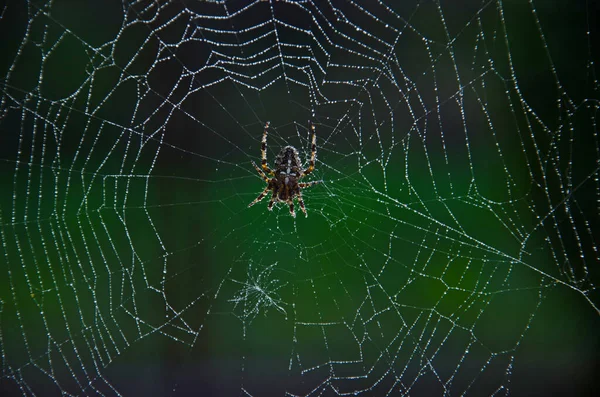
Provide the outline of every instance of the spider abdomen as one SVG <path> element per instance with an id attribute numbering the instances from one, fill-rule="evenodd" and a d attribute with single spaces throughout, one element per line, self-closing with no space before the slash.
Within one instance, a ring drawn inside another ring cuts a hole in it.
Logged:
<path id="1" fill-rule="evenodd" d="M 275 159 L 275 166 L 277 174 L 284 173 L 288 175 L 294 174 L 298 175 L 302 168 L 302 165 L 299 156 L 298 150 L 292 146 L 286 146 L 278 154 Z"/>

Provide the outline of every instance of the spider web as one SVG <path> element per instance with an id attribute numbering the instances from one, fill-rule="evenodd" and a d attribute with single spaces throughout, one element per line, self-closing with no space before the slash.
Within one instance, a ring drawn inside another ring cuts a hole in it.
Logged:
<path id="1" fill-rule="evenodd" d="M 2 395 L 327 395 L 540 395 L 589 393 L 597 363 L 599 306 L 598 235 L 600 193 L 596 14 L 593 2 L 493 1 L 438 2 L 296 1 L 69 2 L 55 1 L 10 2 L 0 10 L 0 187 L 0 346 Z M 303 191 L 309 217 L 291 218 L 285 204 L 267 212 L 267 200 L 246 208 L 265 186 L 250 163 L 259 161 L 263 124 L 270 120 L 268 159 L 271 165 L 280 147 L 296 146 L 305 164 L 310 155 L 309 119 L 317 125 L 317 170 L 304 180 L 324 181 Z"/>

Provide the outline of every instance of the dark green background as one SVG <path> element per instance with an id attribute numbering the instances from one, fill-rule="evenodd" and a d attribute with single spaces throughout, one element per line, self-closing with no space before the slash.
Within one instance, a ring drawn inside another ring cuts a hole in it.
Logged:
<path id="1" fill-rule="evenodd" d="M 0 346 L 2 395 L 98 395 L 237 395 L 332 394 L 366 390 L 363 394 L 581 395 L 592 392 L 597 363 L 598 295 L 598 110 L 596 11 L 590 2 L 462 2 L 456 4 L 406 3 L 394 9 L 334 1 L 335 7 L 262 2 L 228 19 L 247 3 L 182 2 L 157 5 L 57 0 L 53 2 L 9 2 L 0 19 L 1 54 L 0 151 Z M 264 187 L 250 163 L 259 161 L 263 122 L 270 120 L 269 160 L 286 144 L 299 148 L 303 159 L 309 157 L 308 119 L 318 127 L 318 168 L 308 180 L 324 180 L 304 192 L 309 217 L 290 218 L 286 205 L 267 212 L 267 201 L 246 208 Z M 314 33 L 314 38 L 284 26 L 283 22 Z M 281 309 L 264 302 L 274 298 Z"/>

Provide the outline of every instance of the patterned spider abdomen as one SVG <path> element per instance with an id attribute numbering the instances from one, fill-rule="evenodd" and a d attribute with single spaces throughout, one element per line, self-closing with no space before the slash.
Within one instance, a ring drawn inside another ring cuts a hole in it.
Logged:
<path id="1" fill-rule="evenodd" d="M 285 146 L 275 158 L 275 177 L 279 183 L 276 183 L 282 187 L 278 189 L 278 201 L 286 201 L 297 194 L 298 186 L 298 179 L 302 171 L 302 166 L 297 149 L 291 146 Z"/>
<path id="2" fill-rule="evenodd" d="M 302 166 L 297 149 L 292 146 L 285 146 L 279 153 L 276 157 L 275 162 L 276 173 L 276 177 L 281 180 L 279 177 L 281 175 L 287 177 L 293 177 L 298 178 L 302 170 Z"/>

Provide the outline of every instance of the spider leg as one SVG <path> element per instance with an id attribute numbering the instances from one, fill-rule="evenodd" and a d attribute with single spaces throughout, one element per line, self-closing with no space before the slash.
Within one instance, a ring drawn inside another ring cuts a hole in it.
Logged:
<path id="1" fill-rule="evenodd" d="M 271 175 L 274 175 L 274 171 L 269 168 L 267 164 L 267 156 L 266 158 L 267 150 L 267 140 L 268 130 L 270 123 L 268 120 L 265 124 L 261 145 L 261 155 L 262 157 L 261 162 L 261 166 L 263 170 L 267 173 Z"/>
<path id="2" fill-rule="evenodd" d="M 321 183 L 323 181 L 318 180 L 317 181 L 313 181 L 302 183 L 298 183 L 298 187 L 303 188 L 307 188 L 313 186 L 313 185 Z"/>
<path id="3" fill-rule="evenodd" d="M 273 206 L 278 193 L 274 188 L 272 196 L 268 205 L 268 210 L 271 211 L 272 211 Z"/>
<path id="4" fill-rule="evenodd" d="M 316 152 L 317 154 L 316 137 L 315 127 L 314 125 L 310 120 L 309 122 L 309 128 L 310 128 L 312 132 L 311 151 L 311 156 L 308 168 L 302 171 L 300 178 L 301 177 L 305 176 L 311 173 L 315 168 Z"/>
<path id="5" fill-rule="evenodd" d="M 248 205 L 248 207 L 250 207 L 252 206 L 263 199 L 266 195 L 270 188 L 270 186 L 267 186 L 259 196 Z"/>
<path id="6" fill-rule="evenodd" d="M 305 217 L 307 217 L 307 213 L 303 199 L 302 193 L 300 189 L 298 189 L 298 201 L 302 211 L 304 213 Z"/>
<path id="7" fill-rule="evenodd" d="M 290 210 L 290 212 L 291 216 L 295 218 L 296 216 L 296 214 L 294 210 L 294 205 L 292 200 L 290 199 L 288 202 Z"/>
<path id="8" fill-rule="evenodd" d="M 251 161 L 254 167 L 265 182 L 269 183 L 270 180 L 269 179 L 259 167 L 253 162 L 255 161 Z"/>

